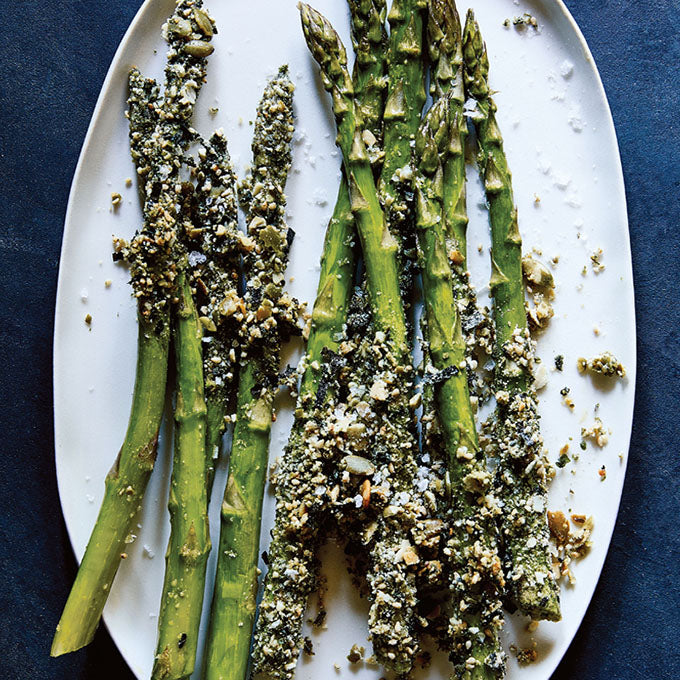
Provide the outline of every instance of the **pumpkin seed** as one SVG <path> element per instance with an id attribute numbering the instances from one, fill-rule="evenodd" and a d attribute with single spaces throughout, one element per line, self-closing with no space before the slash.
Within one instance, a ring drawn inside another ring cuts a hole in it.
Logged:
<path id="1" fill-rule="evenodd" d="M 214 322 L 209 317 L 205 316 L 200 316 L 199 320 L 206 329 L 211 332 L 216 332 L 216 326 Z"/>
<path id="2" fill-rule="evenodd" d="M 208 37 L 212 37 L 214 32 L 211 20 L 205 12 L 197 8 L 194 8 L 194 18 L 200 30 L 204 35 Z"/>
<path id="3" fill-rule="evenodd" d="M 185 52 L 191 56 L 196 57 L 206 57 L 213 53 L 215 47 L 206 41 L 198 40 L 191 40 L 185 44 Z"/>
<path id="4" fill-rule="evenodd" d="M 531 284 L 541 287 L 554 288 L 555 286 L 553 275 L 543 263 L 535 259 L 531 255 L 527 255 L 522 258 L 522 269 L 524 277 Z"/>

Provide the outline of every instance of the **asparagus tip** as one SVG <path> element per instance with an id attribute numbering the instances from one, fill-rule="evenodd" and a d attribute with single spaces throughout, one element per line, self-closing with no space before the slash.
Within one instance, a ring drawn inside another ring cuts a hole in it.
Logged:
<path id="1" fill-rule="evenodd" d="M 435 41 L 446 41 L 450 51 L 452 51 L 453 47 L 461 38 L 461 30 L 460 19 L 454 0 L 430 0 L 428 15 L 428 25 L 429 47 L 433 48 Z"/>
<path id="2" fill-rule="evenodd" d="M 300 13 L 303 30 L 307 44 L 315 59 L 322 65 L 332 59 L 337 59 L 341 66 L 346 66 L 347 62 L 346 52 L 339 36 L 328 19 L 308 4 L 299 1 L 298 6 Z"/>
<path id="3" fill-rule="evenodd" d="M 465 82 L 466 88 L 472 97 L 478 100 L 483 100 L 489 97 L 488 77 L 489 65 L 487 50 L 473 12 L 470 8 L 467 13 L 463 36 L 463 46 Z"/>

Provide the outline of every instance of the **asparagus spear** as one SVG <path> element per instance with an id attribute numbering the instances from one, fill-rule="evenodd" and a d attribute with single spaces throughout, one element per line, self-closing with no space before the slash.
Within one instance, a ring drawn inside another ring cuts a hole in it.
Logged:
<path id="1" fill-rule="evenodd" d="M 211 546 L 208 524 L 205 449 L 206 405 L 204 397 L 201 347 L 202 329 L 186 274 L 182 272 L 179 277 L 179 304 L 175 315 L 174 348 L 177 371 L 177 391 L 175 413 L 175 448 L 168 506 L 170 511 L 171 533 L 166 556 L 166 566 L 159 618 L 159 636 L 152 676 L 153 680 L 180 679 L 189 676 L 194 670 L 205 581 L 205 571 Z"/>
<path id="2" fill-rule="evenodd" d="M 307 599 L 315 586 L 318 566 L 316 555 L 320 538 L 320 524 L 324 509 L 321 498 L 316 491 L 323 482 L 325 475 L 319 449 L 308 445 L 323 416 L 323 408 L 331 399 L 332 385 L 323 379 L 324 371 L 328 372 L 325 357 L 337 351 L 346 321 L 355 267 L 355 232 L 346 177 L 343 173 L 333 214 L 326 231 L 317 296 L 313 310 L 305 360 L 305 370 L 301 381 L 294 424 L 280 468 L 275 489 L 277 502 L 276 520 L 268 553 L 269 564 L 255 637 L 254 658 L 256 668 L 274 677 L 292 677 L 302 642 L 300 633 Z M 355 98 L 360 107 L 365 129 L 373 136 L 366 139 L 375 167 L 381 162 L 380 147 L 383 107 L 386 33 L 384 21 L 385 0 L 350 0 L 353 40 L 357 54 L 354 71 L 356 87 Z M 272 624 L 280 621 L 282 626 L 274 630 Z M 288 614 L 281 620 L 279 609 Z"/>
<path id="3" fill-rule="evenodd" d="M 511 593 L 521 611 L 535 619 L 560 620 L 559 588 L 552 574 L 548 527 L 546 518 L 547 468 L 542 452 L 543 448 L 531 371 L 534 351 L 527 326 L 521 265 L 521 242 L 509 171 L 500 131 L 495 117 L 496 105 L 491 97 L 488 82 L 489 63 L 486 48 L 472 10 L 468 12 L 464 33 L 465 85 L 467 92 L 476 102 L 476 109 L 472 117 L 477 133 L 479 149 L 478 162 L 488 201 L 492 243 L 492 274 L 490 286 L 493 297 L 496 332 L 495 349 L 495 386 L 497 403 L 497 430 L 495 434 L 499 460 L 496 476 L 503 514 L 501 524 L 505 552 L 504 565 Z"/>
<path id="4" fill-rule="evenodd" d="M 207 412 L 206 417 L 206 453 L 208 498 L 211 492 L 214 467 L 225 426 L 225 418 L 232 396 L 239 353 L 239 330 L 244 318 L 244 310 L 237 288 L 241 241 L 241 234 L 238 229 L 238 210 L 236 196 L 236 178 L 232 168 L 224 132 L 219 129 L 208 141 L 204 141 L 197 170 L 196 203 L 196 228 L 189 232 L 190 267 L 191 283 L 203 329 L 203 369 Z"/>
<path id="5" fill-rule="evenodd" d="M 204 392 L 202 344 L 202 325 L 199 320 L 189 279 L 193 255 L 186 255 L 196 231 L 193 212 L 193 186 L 179 185 L 182 195 L 178 198 L 175 219 L 181 226 L 176 235 L 179 269 L 174 350 L 177 369 L 177 392 L 175 412 L 175 444 L 169 501 L 171 531 L 166 557 L 166 566 L 159 618 L 159 634 L 152 676 L 156 680 L 180 680 L 194 671 L 208 555 L 211 549 L 207 516 L 206 411 Z M 163 134 L 172 136 L 161 137 L 159 144 L 161 155 L 166 142 L 180 137 L 182 149 L 197 135 L 189 127 L 198 88 L 205 78 L 205 56 L 213 50 L 210 43 L 197 38 L 212 37 L 214 30 L 212 19 L 197 4 L 180 2 L 165 28 L 166 34 L 179 36 L 178 51 L 170 51 L 166 73 L 166 102 L 175 88 L 181 96 L 177 106 L 165 104 L 158 121 Z M 180 50 L 184 50 L 193 58 L 202 55 L 200 68 L 192 68 L 190 60 L 180 58 Z M 180 158 L 175 158 L 172 176 L 177 184 Z M 188 71 L 189 77 L 201 80 L 185 80 Z"/>
<path id="6" fill-rule="evenodd" d="M 355 232 L 346 177 L 343 171 L 335 207 L 325 238 L 317 297 L 313 309 L 312 324 L 307 343 L 307 359 L 300 392 L 301 402 L 316 392 L 323 362 L 322 351 L 324 347 L 335 352 L 344 325 L 355 267 L 354 240 Z M 381 163 L 382 116 L 384 105 L 384 76 L 386 63 L 385 54 L 387 35 L 385 28 L 385 0 L 349 0 L 352 28 L 352 38 L 356 56 L 354 68 L 355 102 L 363 124 L 363 137 L 376 173 Z"/>
<path id="7" fill-rule="evenodd" d="M 190 674 L 195 664 L 208 554 L 211 548 L 208 527 L 207 510 L 214 460 L 211 450 L 206 451 L 207 435 L 212 432 L 216 449 L 223 427 L 225 410 L 235 369 L 237 337 L 238 304 L 234 301 L 238 263 L 235 184 L 223 133 L 219 130 L 203 146 L 199 153 L 196 190 L 190 182 L 183 185 L 182 240 L 188 254 L 188 265 L 181 275 L 180 305 L 175 317 L 175 350 L 177 370 L 176 442 L 169 503 L 171 518 L 171 529 L 159 622 L 159 638 L 153 678 L 182 678 Z M 201 317 L 196 308 L 196 299 L 200 305 Z"/>
<path id="8" fill-rule="evenodd" d="M 324 17 L 307 5 L 299 3 L 302 25 L 309 49 L 320 67 L 324 86 L 331 92 L 338 133 L 337 142 L 342 151 L 345 171 L 349 179 L 351 208 L 354 215 L 366 265 L 367 286 L 376 332 L 375 348 L 385 359 L 383 372 L 377 375 L 372 390 L 390 404 L 390 417 L 384 420 L 381 445 L 376 453 L 379 472 L 386 483 L 383 492 L 391 497 L 391 511 L 380 516 L 370 552 L 369 587 L 371 598 L 369 625 L 376 655 L 382 663 L 398 672 L 407 672 L 411 666 L 418 645 L 413 635 L 415 596 L 414 578 L 403 558 L 410 546 L 408 529 L 421 509 L 413 493 L 415 442 L 412 436 L 408 397 L 410 386 L 411 365 L 407 328 L 399 286 L 398 243 L 389 231 L 379 201 L 355 106 L 353 84 L 348 72 L 345 50 L 336 32 Z"/>
<path id="9" fill-rule="evenodd" d="M 387 63 L 388 38 L 385 24 L 386 0 L 347 0 L 350 8 L 352 42 L 356 56 L 353 73 L 353 81 L 355 92 L 354 100 L 362 123 L 363 138 L 368 150 L 375 175 L 380 170 L 384 154 L 382 150 L 383 128 L 383 117 L 386 91 L 385 74 Z"/>
<path id="10" fill-rule="evenodd" d="M 447 126 L 450 92 L 436 101 L 426 115 L 416 137 L 416 214 L 426 314 L 426 333 L 429 357 L 436 371 L 435 398 L 445 451 L 450 489 L 449 520 L 452 533 L 446 547 L 451 576 L 450 587 L 453 594 L 447 644 L 458 677 L 485 680 L 501 676 L 504 669 L 504 655 L 500 647 L 498 629 L 502 623 L 500 591 L 504 585 L 495 537 L 495 507 L 490 490 L 492 483 L 477 437 L 474 414 L 470 402 L 465 366 L 466 347 L 452 285 L 452 274 L 447 253 L 444 213 L 444 174 L 441 159 L 453 145 L 448 136 L 459 134 L 459 125 Z"/>
<path id="11" fill-rule="evenodd" d="M 310 331 L 307 341 L 304 373 L 302 377 L 298 399 L 298 410 L 313 403 L 322 373 L 324 361 L 324 350 L 336 351 L 342 332 L 356 264 L 354 220 L 351 209 L 347 182 L 343 172 L 333 213 L 326 232 L 321 261 L 321 269 L 317 293 L 313 308 Z"/>
<path id="12" fill-rule="evenodd" d="M 384 149 L 385 157 L 378 186 L 381 201 L 390 231 L 402 245 L 398 255 L 403 295 L 406 300 L 413 285 L 415 250 L 414 234 L 412 228 L 412 212 L 408 197 L 412 190 L 410 167 L 412 151 L 411 146 L 420 122 L 422 110 L 426 100 L 425 81 L 425 66 L 423 57 L 424 18 L 428 0 L 393 0 L 388 15 L 390 30 L 388 58 L 388 90 L 384 116 Z"/>
<path id="13" fill-rule="evenodd" d="M 283 67 L 266 88 L 258 109 L 253 140 L 254 172 L 241 189 L 241 201 L 246 207 L 250 247 L 244 256 L 247 281 L 245 300 L 246 313 L 236 416 L 228 479 L 223 502 L 219 552 L 207 649 L 206 680 L 244 680 L 249 658 L 250 641 L 256 606 L 261 513 L 267 464 L 273 401 L 277 385 L 281 345 L 296 323 L 297 305 L 283 292 L 284 276 L 293 234 L 284 221 L 285 203 L 284 187 L 291 162 L 290 145 L 293 132 L 293 86 L 289 79 L 287 67 Z"/>
<path id="14" fill-rule="evenodd" d="M 136 375 L 130 417 L 124 441 L 117 459 L 107 476 L 105 496 L 77 576 L 56 630 L 50 654 L 56 656 L 77 650 L 91 642 L 96 630 L 121 558 L 126 554 L 126 541 L 141 506 L 143 492 L 154 464 L 160 423 L 164 407 L 169 343 L 169 325 L 166 313 L 153 322 L 146 321 L 142 315 L 138 315 L 138 349 Z"/>
<path id="15" fill-rule="evenodd" d="M 479 308 L 475 291 L 471 284 L 467 264 L 467 248 L 466 233 L 468 221 L 466 206 L 465 143 L 467 136 L 467 123 L 463 110 L 465 98 L 463 76 L 462 31 L 459 17 L 454 0 L 430 0 L 427 27 L 427 38 L 431 64 L 430 90 L 435 101 L 442 96 L 448 95 L 449 104 L 447 112 L 448 125 L 451 129 L 450 143 L 443 161 L 444 183 L 443 188 L 445 229 L 447 238 L 447 253 L 451 265 L 453 286 L 467 348 L 467 356 L 472 360 L 480 352 L 490 355 L 493 335 L 493 327 L 486 311 Z M 488 390 L 474 371 L 468 370 L 468 379 L 471 390 L 477 396 L 488 396 Z"/>
<path id="16" fill-rule="evenodd" d="M 351 210 L 347 180 L 343 172 L 334 211 L 325 238 L 317 297 L 313 309 L 312 324 L 307 344 L 307 359 L 300 392 L 301 399 L 316 392 L 322 364 L 322 351 L 325 347 L 335 352 L 342 331 L 355 268 L 354 243 L 354 221 Z M 369 150 L 375 172 L 381 163 L 382 114 L 384 106 L 384 92 L 385 52 L 387 37 L 385 26 L 385 0 L 349 0 L 352 29 L 352 38 L 356 56 L 354 68 L 355 100 L 363 122 L 364 140 Z"/>
<path id="17" fill-rule="evenodd" d="M 378 326 L 390 334 L 397 358 L 404 358 L 408 352 L 406 327 L 398 287 L 393 284 L 398 281 L 397 256 L 398 244 L 388 229 L 379 203 L 372 172 L 355 107 L 353 82 L 347 69 L 346 53 L 338 35 L 327 20 L 319 13 L 308 5 L 299 3 L 304 34 L 310 51 L 320 67 L 324 87 L 331 93 L 337 128 L 337 143 L 343 154 L 343 163 L 349 179 L 351 209 L 354 215 L 364 255 L 368 278 L 368 287 Z"/>
<path id="18" fill-rule="evenodd" d="M 138 357 L 131 413 L 126 436 L 114 466 L 107 476 L 105 496 L 77 576 L 56 630 L 51 652 L 54 657 L 78 649 L 92 641 L 121 558 L 126 555 L 125 543 L 140 508 L 144 492 L 155 461 L 157 439 L 163 408 L 167 375 L 170 302 L 176 291 L 177 253 L 174 180 L 181 162 L 181 152 L 190 137 L 188 129 L 195 99 L 184 95 L 197 93 L 205 74 L 205 58 L 213 49 L 196 20 L 206 18 L 199 0 L 179 0 L 166 30 L 169 47 L 165 94 L 162 101 L 163 118 L 159 118 L 160 96 L 155 82 L 142 80 L 137 71 L 130 73 L 130 141 L 133 160 L 137 168 L 144 204 L 144 224 L 128 247 L 119 242 L 116 257 L 129 261 L 134 294 L 138 301 Z M 202 38 L 186 42 L 191 35 Z"/>
<path id="19" fill-rule="evenodd" d="M 463 114 L 464 99 L 462 40 L 460 19 L 453 0 L 430 0 L 427 25 L 428 47 L 432 64 L 431 71 L 430 90 L 435 100 L 449 93 L 447 115 L 447 122 L 450 127 L 456 126 L 449 136 L 449 143 L 443 165 L 444 178 L 443 191 L 445 228 L 451 247 L 449 258 L 457 268 L 453 272 L 459 277 L 466 269 L 466 230 L 468 221 L 465 198 L 465 163 L 464 148 L 467 135 L 467 123 Z"/>

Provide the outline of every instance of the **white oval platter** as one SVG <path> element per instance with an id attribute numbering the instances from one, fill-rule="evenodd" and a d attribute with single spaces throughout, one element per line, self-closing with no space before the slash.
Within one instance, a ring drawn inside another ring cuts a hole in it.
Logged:
<path id="1" fill-rule="evenodd" d="M 574 565 L 575 586 L 563 586 L 563 621 L 557 624 L 543 623 L 530 635 L 523 617 L 510 617 L 503 636 L 506 645 L 537 646 L 538 662 L 521 669 L 511 657 L 507 678 L 546 680 L 555 669 L 578 628 L 597 583 L 615 523 L 624 478 L 633 411 L 636 360 L 632 272 L 623 181 L 613 123 L 596 67 L 581 33 L 561 1 L 471 0 L 489 48 L 491 75 L 513 178 L 525 250 L 541 250 L 544 261 L 560 257 L 553 271 L 557 283 L 556 316 L 539 339 L 538 351 L 548 368 L 549 382 L 540 395 L 543 431 L 552 461 L 566 442 L 581 459 L 559 471 L 550 491 L 550 508 L 595 516 L 593 547 L 587 557 Z M 111 236 L 131 236 L 141 219 L 135 186 L 127 188 L 124 179 L 135 176 L 128 149 L 125 109 L 126 73 L 135 64 L 147 75 L 162 76 L 165 48 L 159 29 L 173 8 L 172 0 L 146 0 L 133 21 L 114 58 L 97 103 L 74 178 L 67 211 L 59 277 L 54 348 L 56 462 L 61 503 L 75 554 L 81 559 L 103 495 L 103 480 L 115 457 L 126 429 L 135 368 L 136 316 L 125 269 L 111 262 Z M 313 302 L 324 232 L 337 187 L 339 162 L 330 107 L 301 34 L 295 0 L 206 0 L 219 28 L 206 85 L 197 104 L 196 126 L 204 135 L 221 126 L 225 128 L 239 176 L 250 159 L 251 122 L 266 79 L 286 62 L 297 87 L 294 164 L 287 187 L 290 223 L 296 232 L 289 270 L 292 294 Z M 112 636 L 136 677 L 148 678 L 152 663 L 169 525 L 166 507 L 171 451 L 167 424 L 134 542 L 113 586 L 104 617 Z M 299 680 L 347 678 L 378 680 L 381 670 L 364 664 L 352 667 L 345 657 L 354 643 L 366 646 L 366 603 L 356 595 L 346 574 L 340 549 L 331 544 L 324 549 L 324 573 L 329 580 L 327 629 L 310 633 L 316 654 L 299 662 Z M 487 219 L 474 167 L 469 169 L 470 259 L 473 279 L 484 297 L 489 274 Z M 627 379 L 610 383 L 580 376 L 576 369 L 576 357 L 593 355 L 609 349 L 627 366 Z M 611 432 L 608 446 L 579 451 L 580 427 L 592 424 L 596 412 Z M 272 436 L 271 461 L 281 454 L 291 421 L 290 402 L 282 398 Z M 350 46 L 348 13 L 343 0 L 315 0 Z M 218 508 L 225 476 L 222 464 L 211 509 L 213 545 L 217 545 Z M 538 29 L 503 27 L 503 21 L 528 11 L 538 19 Z M 435 655 L 433 665 L 418 676 L 440 679 L 450 676 L 445 658 Z M 273 520 L 273 497 L 266 490 L 262 550 Z M 604 272 L 594 274 L 590 255 L 601 247 Z M 568 385 L 575 409 L 566 408 L 559 390 Z M 111 211 L 111 192 L 121 192 L 124 201 L 116 212 Z M 557 354 L 565 355 L 563 374 L 552 369 Z M 299 346 L 289 350 L 286 360 L 293 364 L 301 354 Z M 606 480 L 597 473 L 605 465 Z"/>

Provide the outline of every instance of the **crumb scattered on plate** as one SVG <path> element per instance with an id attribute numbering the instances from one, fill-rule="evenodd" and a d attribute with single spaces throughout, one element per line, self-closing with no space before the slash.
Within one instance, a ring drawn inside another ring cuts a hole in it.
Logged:
<path id="1" fill-rule="evenodd" d="M 610 377 L 616 376 L 622 378 L 627 374 L 624 366 L 610 351 L 606 351 L 589 360 L 585 358 L 581 357 L 577 359 L 577 366 L 579 373 L 583 374 L 588 371 Z"/>

